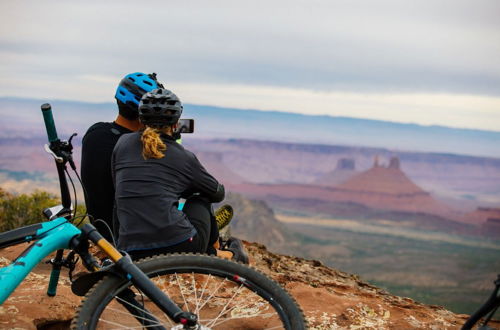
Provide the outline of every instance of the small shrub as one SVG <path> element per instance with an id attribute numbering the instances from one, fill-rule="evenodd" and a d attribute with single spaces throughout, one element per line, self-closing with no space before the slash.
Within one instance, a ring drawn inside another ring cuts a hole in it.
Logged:
<path id="1" fill-rule="evenodd" d="M 45 208 L 51 207 L 61 203 L 59 198 L 52 194 L 47 192 L 38 190 L 30 194 L 12 194 L 0 188 L 0 232 L 3 232 L 31 224 L 42 222 L 46 220 L 42 213 Z M 78 214 L 84 214 L 84 205 L 79 205 L 77 209 Z"/>

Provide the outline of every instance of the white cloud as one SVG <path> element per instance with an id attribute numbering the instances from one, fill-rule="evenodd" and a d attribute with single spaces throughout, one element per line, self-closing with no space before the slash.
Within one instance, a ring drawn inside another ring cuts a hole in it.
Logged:
<path id="1" fill-rule="evenodd" d="M 133 1 L 27 1 L 0 1 L 0 94 L 7 96 L 26 96 L 26 86 L 31 88 L 29 95 L 35 97 L 69 99 L 97 102 L 112 100 L 116 85 L 124 74 L 137 71 L 158 72 L 160 79 L 186 96 L 184 101 L 242 108 L 268 109 L 361 117 L 408 122 L 482 128 L 499 130 L 500 64 L 500 24 L 498 17 L 500 2 L 493 0 L 428 0 L 411 2 L 394 0 L 362 1 L 285 0 L 241 2 L 225 0 L 203 1 L 150 1 L 146 4 Z"/>
<path id="2" fill-rule="evenodd" d="M 439 125 L 462 128 L 478 128 L 498 131 L 500 122 L 500 97 L 493 97 L 473 95 L 457 94 L 411 93 L 368 93 L 346 92 L 321 92 L 302 89 L 282 88 L 267 86 L 225 85 L 186 84 L 176 83 L 174 89 L 181 99 L 189 103 L 208 104 L 228 107 L 283 111 L 317 115 L 324 115 L 363 118 L 430 125 Z"/>
<path id="3" fill-rule="evenodd" d="M 233 84 L 213 84 L 172 81 L 165 87 L 172 89 L 184 103 L 210 105 L 240 109 L 250 109 L 282 111 L 314 115 L 323 115 L 362 118 L 428 125 L 438 125 L 463 128 L 481 129 L 499 131 L 500 123 L 500 97 L 444 93 L 374 93 L 352 92 L 329 92 L 285 87 Z M 82 75 L 73 80 L 71 85 L 56 79 L 40 81 L 25 81 L 21 79 L 11 79 L 11 88 L 2 89 L 3 96 L 31 97 L 45 99 L 61 99 L 100 102 L 114 102 L 114 93 L 121 76 L 91 75 Z M 25 91 L 30 91 L 28 96 Z"/>

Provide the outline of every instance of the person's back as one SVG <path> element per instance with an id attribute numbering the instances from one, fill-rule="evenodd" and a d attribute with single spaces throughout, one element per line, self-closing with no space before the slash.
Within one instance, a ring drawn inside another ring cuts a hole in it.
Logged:
<path id="1" fill-rule="evenodd" d="M 122 136 L 115 148 L 112 161 L 116 190 L 115 194 L 118 218 L 120 222 L 119 248 L 126 250 L 150 249 L 174 245 L 184 241 L 194 236 L 196 232 L 184 212 L 178 210 L 179 198 L 187 198 L 195 192 L 200 193 L 210 202 L 219 202 L 225 195 L 218 193 L 219 183 L 204 168 L 193 154 L 182 147 L 170 136 L 162 134 L 161 139 L 166 146 L 165 157 L 158 159 L 144 159 L 142 155 L 143 145 L 141 139 L 142 131 Z"/>
<path id="2" fill-rule="evenodd" d="M 162 87 L 156 80 L 156 74 L 149 75 L 138 72 L 126 75 L 120 82 L 115 95 L 119 112 L 115 122 L 106 122 L 96 123 L 88 129 L 82 141 L 82 151 L 81 168 L 82 180 L 85 191 L 85 197 L 88 214 L 92 216 L 91 221 L 106 239 L 111 240 L 111 232 L 115 231 L 113 220 L 114 190 L 111 173 L 111 157 L 113 149 L 121 135 L 135 131 L 141 127 L 138 118 L 138 107 L 139 101 L 143 94 L 155 88 Z"/>
<path id="3" fill-rule="evenodd" d="M 94 219 L 103 219 L 107 222 L 113 218 L 114 190 L 111 174 L 111 156 L 113 149 L 121 135 L 132 131 L 115 123 L 106 123 L 103 122 L 95 124 L 89 128 L 82 141 L 82 150 L 81 171 L 82 181 L 88 197 L 86 201 L 87 212 L 92 215 Z M 109 238 L 107 229 L 103 227 L 102 223 L 97 222 L 95 225 L 102 234 Z"/>

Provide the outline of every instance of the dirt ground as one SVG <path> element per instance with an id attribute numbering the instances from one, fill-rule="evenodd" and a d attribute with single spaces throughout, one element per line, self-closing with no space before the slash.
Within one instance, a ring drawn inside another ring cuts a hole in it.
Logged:
<path id="1" fill-rule="evenodd" d="M 251 257 L 252 266 L 273 278 L 286 288 L 297 301 L 305 313 L 310 329 L 459 329 L 466 319 L 467 315 L 457 315 L 441 307 L 421 304 L 408 298 L 397 297 L 369 284 L 360 281 L 356 276 L 326 267 L 317 261 L 275 254 L 268 251 L 264 246 L 253 243 L 245 243 Z M 58 293 L 55 297 L 48 297 L 46 293 L 50 274 L 50 265 L 40 264 L 15 291 L 0 308 L 0 329 L 67 329 L 80 302 L 80 298 L 71 292 L 69 279 L 63 271 L 59 284 Z M 0 266 L 5 266 L 15 259 L 27 245 L 21 245 L 0 250 Z M 496 329 L 500 329 L 500 322 L 493 324 Z"/>

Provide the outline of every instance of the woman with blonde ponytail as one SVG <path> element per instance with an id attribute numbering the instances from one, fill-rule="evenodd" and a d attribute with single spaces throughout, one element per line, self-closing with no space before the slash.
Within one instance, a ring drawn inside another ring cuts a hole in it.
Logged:
<path id="1" fill-rule="evenodd" d="M 230 240 L 228 248 L 224 251 L 217 250 L 219 234 L 211 204 L 222 201 L 225 195 L 224 186 L 206 171 L 195 155 L 176 142 L 174 136 L 183 108 L 177 96 L 168 89 L 157 89 L 143 95 L 139 105 L 139 118 L 145 128 L 138 132 L 123 135 L 119 140 L 113 152 L 112 169 L 115 188 L 115 196 L 116 214 L 119 224 L 118 248 L 125 250 L 135 259 L 163 253 L 184 252 L 194 252 L 214 254 L 248 263 L 248 258 L 240 241 L 234 238 Z M 181 212 L 178 208 L 180 198 L 185 198 L 186 202 Z"/>

